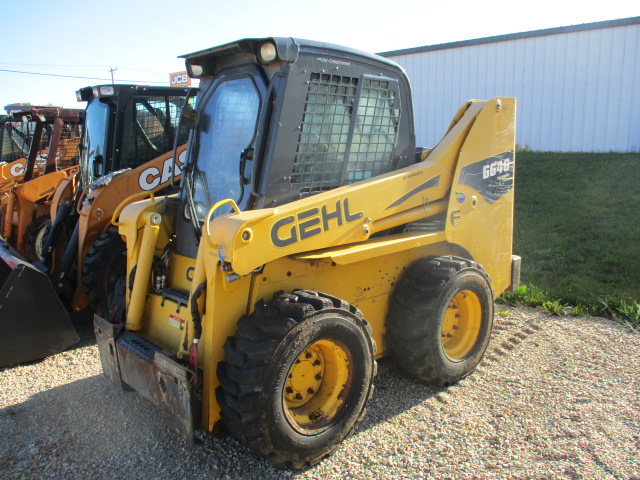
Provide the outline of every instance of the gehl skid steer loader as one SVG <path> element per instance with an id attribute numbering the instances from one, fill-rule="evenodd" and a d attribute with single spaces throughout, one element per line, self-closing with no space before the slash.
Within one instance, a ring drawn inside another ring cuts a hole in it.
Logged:
<path id="1" fill-rule="evenodd" d="M 288 38 L 246 39 L 184 56 L 190 74 L 201 79 L 197 111 L 184 116 L 193 128 L 179 194 L 131 203 L 114 218 L 127 244 L 127 274 L 117 285 L 105 319 L 95 316 L 94 323 L 104 373 L 119 387 L 135 389 L 161 408 L 165 422 L 191 441 L 197 428 L 221 433 L 223 424 L 256 454 L 295 468 L 318 462 L 351 433 L 373 391 L 376 359 L 388 354 L 409 376 L 438 385 L 449 385 L 467 376 L 482 358 L 491 334 L 495 297 L 519 280 L 519 258 L 512 256 L 515 100 L 507 97 L 463 104 L 441 142 L 431 150 L 416 149 L 409 83 L 401 68 L 384 58 L 337 46 Z"/>
<path id="2" fill-rule="evenodd" d="M 50 190 L 32 201 L 41 211 L 26 228 L 24 252 L 29 254 L 27 259 L 3 242 L 4 248 L 0 254 L 0 324 L 4 333 L 0 340 L 0 367 L 37 359 L 56 353 L 78 342 L 79 338 L 66 310 L 56 296 L 60 296 L 71 310 L 78 312 L 89 306 L 103 315 L 108 293 L 117 279 L 125 273 L 124 243 L 109 222 L 118 205 L 131 195 L 152 195 L 180 178 L 187 132 L 178 133 L 179 115 L 188 90 L 180 88 L 125 85 L 100 85 L 81 89 L 77 93 L 78 100 L 87 102 L 82 140 L 79 146 L 79 169 L 50 186 Z M 175 173 L 171 150 L 177 147 L 178 157 Z M 187 98 L 192 103 L 196 95 L 194 89 Z"/>

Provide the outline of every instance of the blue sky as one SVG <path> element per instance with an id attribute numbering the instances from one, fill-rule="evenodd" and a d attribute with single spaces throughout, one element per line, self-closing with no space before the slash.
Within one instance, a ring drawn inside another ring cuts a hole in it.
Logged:
<path id="1" fill-rule="evenodd" d="M 411 0 L 353 2 L 345 0 L 296 1 L 292 0 L 192 1 L 79 0 L 33 1 L 0 0 L 0 16 L 4 40 L 0 45 L 0 70 L 6 70 L 90 78 L 67 78 L 0 71 L 0 109 L 13 102 L 50 103 L 67 107 L 83 108 L 84 104 L 75 101 L 75 90 L 85 86 L 110 82 L 110 69 L 115 67 L 114 77 L 117 83 L 169 84 L 169 73 L 184 70 L 184 62 L 176 56 L 247 37 L 290 36 L 330 42 L 373 52 L 377 52 L 554 27 L 636 16 L 640 15 L 640 5 L 637 1 L 567 2 L 544 0 L 525 2 L 498 0 L 453 1 Z"/>

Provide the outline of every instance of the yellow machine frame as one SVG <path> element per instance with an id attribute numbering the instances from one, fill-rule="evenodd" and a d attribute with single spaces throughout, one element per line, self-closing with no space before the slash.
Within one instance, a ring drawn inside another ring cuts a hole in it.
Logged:
<path id="1" fill-rule="evenodd" d="M 497 296 L 516 281 L 512 256 L 514 155 L 516 101 L 512 98 L 497 98 L 487 101 L 470 100 L 460 108 L 444 138 L 416 164 L 397 171 L 273 208 L 241 212 L 230 199 L 213 206 L 206 218 L 196 260 L 172 254 L 167 282 L 191 293 L 185 310 L 149 291 L 153 256 L 162 254 L 172 235 L 173 218 L 164 211 L 164 198 L 140 201 L 124 208 L 116 220 L 127 243 L 127 272 L 137 269 L 132 285 L 128 276 L 126 330 L 136 331 L 163 348 L 181 357 L 186 356 L 193 339 L 194 326 L 189 312 L 195 307 L 203 316 L 199 366 L 204 371 L 203 386 L 202 425 L 210 431 L 220 419 L 220 407 L 213 392 L 219 384 L 216 367 L 224 358 L 223 345 L 227 337 L 234 334 L 239 317 L 252 312 L 256 301 L 270 298 L 279 290 L 308 289 L 329 293 L 359 308 L 370 325 L 378 348 L 377 358 L 385 355 L 385 319 L 391 294 L 403 271 L 417 259 L 430 255 L 452 255 L 472 259 L 485 267 Z M 481 169 L 479 175 L 509 185 L 492 198 L 486 198 L 466 176 L 478 175 L 476 166 Z M 435 227 L 430 231 L 418 230 L 388 235 L 375 235 L 393 227 L 424 220 L 434 220 Z M 220 204 L 232 204 L 236 212 L 209 220 Z M 200 284 L 206 284 L 206 294 L 198 297 L 193 294 Z"/>

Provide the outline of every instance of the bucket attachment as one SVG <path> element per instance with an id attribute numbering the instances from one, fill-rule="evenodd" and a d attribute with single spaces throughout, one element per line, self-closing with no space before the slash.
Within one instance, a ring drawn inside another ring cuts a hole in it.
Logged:
<path id="1" fill-rule="evenodd" d="M 0 367 L 41 359 L 60 352 L 79 342 L 80 339 L 70 319 L 69 314 L 60 301 L 48 276 L 29 263 L 5 241 L 0 238 Z"/>

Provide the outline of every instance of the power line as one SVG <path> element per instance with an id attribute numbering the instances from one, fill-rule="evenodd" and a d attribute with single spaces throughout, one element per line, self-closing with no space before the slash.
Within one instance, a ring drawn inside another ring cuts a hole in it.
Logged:
<path id="1" fill-rule="evenodd" d="M 23 66 L 32 66 L 50 68 L 83 68 L 85 69 L 110 68 L 110 65 L 82 65 L 48 64 L 22 63 L 0 62 L 0 66 L 8 67 Z M 152 71 L 148 70 L 132 68 L 128 67 L 118 67 L 119 69 L 140 72 L 159 74 L 165 74 L 165 72 Z"/>
<path id="2" fill-rule="evenodd" d="M 0 69 L 0 72 L 5 72 L 23 74 L 44 76 L 82 79 L 97 80 L 108 81 L 112 79 L 107 78 L 93 77 L 77 76 L 54 74 L 45 73 L 29 72 L 12 70 L 4 69 Z M 163 85 L 168 82 L 159 82 L 136 80 L 131 80 L 119 79 L 119 82 L 142 82 L 152 84 L 159 84 Z"/>
<path id="3" fill-rule="evenodd" d="M 29 66 L 41 67 L 47 69 L 53 68 L 54 69 L 64 68 L 85 69 L 93 70 L 100 69 L 109 69 L 111 65 L 74 65 L 52 64 L 42 64 L 22 63 L 18 63 L 0 62 L 0 67 L 18 67 Z M 121 70 L 125 70 L 129 71 L 150 73 L 163 75 L 167 72 L 154 71 L 127 67 L 117 67 Z"/>
<path id="4" fill-rule="evenodd" d="M 84 68 L 107 68 L 109 65 L 81 65 L 59 64 L 46 64 L 24 63 L 0 62 L 0 65 L 7 66 L 27 66 L 50 67 L 63 67 Z"/>

